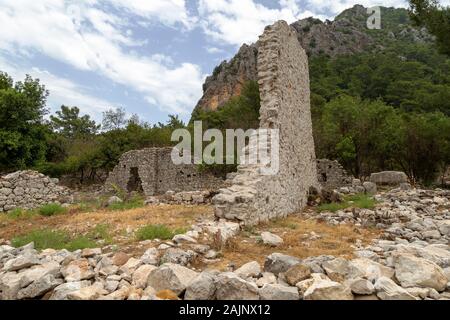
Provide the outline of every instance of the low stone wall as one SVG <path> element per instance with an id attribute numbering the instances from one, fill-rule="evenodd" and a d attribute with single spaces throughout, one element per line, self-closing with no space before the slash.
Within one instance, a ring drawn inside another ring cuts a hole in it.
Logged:
<path id="1" fill-rule="evenodd" d="M 336 161 L 325 159 L 317 159 L 317 166 L 318 180 L 322 187 L 330 189 L 336 189 L 342 187 L 351 186 L 352 184 L 353 177 L 351 177 L 341 165 L 338 161 Z"/>
<path id="2" fill-rule="evenodd" d="M 171 156 L 172 148 L 150 148 L 128 152 L 123 154 L 118 164 L 110 174 L 105 184 L 106 189 L 110 191 L 116 186 L 127 192 L 142 192 L 147 196 L 161 195 L 169 191 L 179 192 L 186 191 L 209 190 L 217 190 L 223 186 L 225 181 L 207 172 L 200 172 L 195 164 L 186 165 L 176 165 L 172 163 Z"/>
<path id="3" fill-rule="evenodd" d="M 35 171 L 20 171 L 1 177 L 0 180 L 0 212 L 6 212 L 17 208 L 28 209 L 33 209 L 46 204 L 56 202 L 69 202 L 71 193 L 69 189 L 58 185 L 58 179 L 53 179 Z"/>

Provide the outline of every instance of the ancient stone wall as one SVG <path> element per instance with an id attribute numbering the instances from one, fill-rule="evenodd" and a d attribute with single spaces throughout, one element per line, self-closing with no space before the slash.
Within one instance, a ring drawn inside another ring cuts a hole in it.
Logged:
<path id="1" fill-rule="evenodd" d="M 0 212 L 6 212 L 17 208 L 26 209 L 33 209 L 49 203 L 60 202 L 70 202 L 70 197 L 71 193 L 69 189 L 58 185 L 58 179 L 52 179 L 42 174 L 35 171 L 20 171 L 1 177 L 0 180 Z"/>
<path id="2" fill-rule="evenodd" d="M 261 97 L 260 128 L 268 128 L 279 129 L 280 141 L 280 169 L 277 175 L 261 175 L 261 165 L 243 165 L 239 166 L 237 175 L 233 178 L 231 187 L 222 190 L 214 199 L 216 217 L 237 220 L 246 225 L 251 225 L 274 218 L 282 217 L 300 210 L 306 205 L 309 188 L 313 186 L 318 188 L 316 163 L 311 119 L 308 60 L 306 53 L 301 47 L 298 40 L 296 31 L 285 22 L 281 21 L 267 27 L 258 44 L 259 48 L 257 60 L 258 76 Z"/>
<path id="3" fill-rule="evenodd" d="M 128 152 L 123 154 L 118 164 L 110 174 L 105 185 L 108 190 L 113 190 L 116 186 L 125 191 L 130 192 L 136 191 L 142 192 L 147 196 L 160 195 L 170 191 L 179 192 L 184 191 L 207 190 L 216 190 L 220 188 L 224 185 L 224 180 L 206 172 L 199 172 L 196 165 L 176 165 L 172 163 L 171 156 L 172 148 L 150 148 Z"/>
<path id="4" fill-rule="evenodd" d="M 330 189 L 335 189 L 347 186 L 351 186 L 352 184 L 353 177 L 348 174 L 338 161 L 336 161 L 325 159 L 318 159 L 317 164 L 318 180 L 321 186 Z"/>

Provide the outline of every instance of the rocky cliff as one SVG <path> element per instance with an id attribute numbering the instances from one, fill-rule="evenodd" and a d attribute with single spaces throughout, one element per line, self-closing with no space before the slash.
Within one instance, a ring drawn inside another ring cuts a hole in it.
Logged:
<path id="1" fill-rule="evenodd" d="M 296 31 L 300 43 L 310 57 L 325 55 L 333 57 L 358 53 L 368 51 L 378 51 L 382 50 L 394 42 L 402 41 L 413 42 L 428 42 L 433 40 L 425 29 L 416 29 L 411 25 L 407 11 L 403 9 L 387 8 L 382 7 L 382 30 L 369 30 L 366 25 L 368 17 L 367 8 L 356 4 L 353 8 L 346 10 L 337 16 L 334 21 L 323 21 L 312 18 L 302 19 L 292 24 Z M 236 56 L 229 61 L 225 61 L 216 67 L 212 75 L 207 78 L 203 87 L 204 93 L 194 110 L 194 115 L 198 110 L 213 111 L 220 107 L 232 97 L 240 94 L 243 84 L 247 81 L 256 79 L 256 64 L 259 43 L 242 46 Z"/>

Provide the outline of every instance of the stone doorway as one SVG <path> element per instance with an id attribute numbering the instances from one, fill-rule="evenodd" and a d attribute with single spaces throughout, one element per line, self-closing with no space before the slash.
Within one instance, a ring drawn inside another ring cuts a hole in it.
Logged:
<path id="1" fill-rule="evenodd" d="M 130 176 L 129 180 L 127 184 L 127 190 L 129 193 L 134 192 L 143 193 L 142 181 L 139 175 L 139 172 L 138 167 L 132 167 L 130 170 Z"/>

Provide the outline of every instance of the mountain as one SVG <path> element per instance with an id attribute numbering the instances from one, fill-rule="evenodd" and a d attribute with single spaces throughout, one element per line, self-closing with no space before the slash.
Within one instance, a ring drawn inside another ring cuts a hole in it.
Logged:
<path id="1" fill-rule="evenodd" d="M 299 42 L 311 58 L 322 56 L 330 58 L 367 52 L 382 52 L 393 46 L 397 46 L 403 43 L 408 44 L 414 43 L 431 45 L 433 38 L 424 28 L 418 29 L 412 26 L 407 10 L 401 9 L 381 7 L 381 18 L 382 26 L 381 30 L 371 30 L 367 28 L 366 23 L 369 16 L 366 8 L 360 5 L 355 6 L 342 12 L 332 21 L 327 20 L 323 23 L 320 19 L 310 18 L 302 19 L 292 24 L 298 34 Z M 240 94 L 244 84 L 250 80 L 256 80 L 256 63 L 258 48 L 258 42 L 251 45 L 243 45 L 234 58 L 229 61 L 224 61 L 214 69 L 213 74 L 207 78 L 203 86 L 204 93 L 194 110 L 193 117 L 200 111 L 214 111 L 221 107 L 232 97 Z"/>

